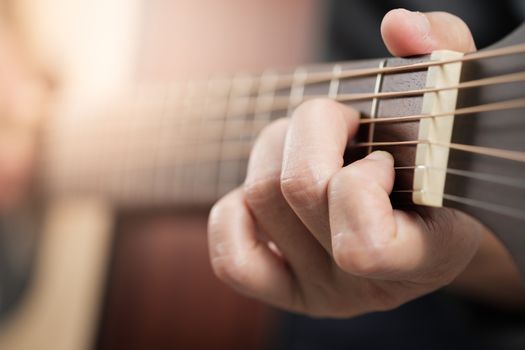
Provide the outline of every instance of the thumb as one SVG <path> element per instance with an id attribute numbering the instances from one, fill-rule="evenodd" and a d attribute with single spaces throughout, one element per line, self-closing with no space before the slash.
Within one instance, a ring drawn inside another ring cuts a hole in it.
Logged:
<path id="1" fill-rule="evenodd" d="M 381 26 L 381 32 L 385 45 L 392 54 L 396 56 L 406 56 L 422 54 L 426 54 L 439 49 L 448 49 L 463 52 L 469 52 L 477 50 L 471 33 L 466 24 L 458 17 L 448 13 L 442 12 L 431 12 L 427 13 L 413 12 L 403 9 L 395 9 L 387 13 L 384 17 Z"/>

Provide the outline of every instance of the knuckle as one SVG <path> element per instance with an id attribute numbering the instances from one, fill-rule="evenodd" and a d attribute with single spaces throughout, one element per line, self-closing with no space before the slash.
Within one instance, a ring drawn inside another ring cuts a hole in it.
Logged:
<path id="1" fill-rule="evenodd" d="M 345 187 L 347 180 L 346 172 L 349 170 L 345 169 L 345 171 L 339 171 L 334 174 L 329 180 L 327 186 L 327 191 L 330 197 L 331 196 L 337 196 L 341 189 Z"/>
<path id="2" fill-rule="evenodd" d="M 213 235 L 220 232 L 223 228 L 224 224 L 223 219 L 229 216 L 228 214 L 233 211 L 238 209 L 234 201 L 232 201 L 233 195 L 234 197 L 239 190 L 238 188 L 233 190 L 217 201 L 212 207 L 208 215 L 208 232 Z"/>
<path id="3" fill-rule="evenodd" d="M 284 170 L 280 180 L 280 189 L 283 195 L 291 205 L 299 207 L 304 207 L 309 205 L 314 202 L 319 201 L 325 193 L 328 181 L 325 177 L 313 171 L 313 169 L 295 169 L 291 170 Z"/>
<path id="4" fill-rule="evenodd" d="M 353 275 L 364 277 L 373 276 L 377 276 L 387 271 L 386 267 L 383 262 L 380 249 L 376 248 L 359 248 L 354 245 L 356 244 L 341 244 L 341 239 L 336 237 L 336 243 L 333 249 L 333 257 L 336 264 L 344 271 Z"/>
<path id="5" fill-rule="evenodd" d="M 215 202 L 210 210 L 209 217 L 209 221 L 210 225 L 216 224 L 218 220 L 219 217 L 221 217 L 224 211 L 226 204 L 226 200 L 227 196 L 220 198 L 217 202 Z"/>
<path id="6" fill-rule="evenodd" d="M 267 176 L 264 178 L 260 178 L 246 181 L 243 186 L 244 194 L 245 199 L 248 206 L 252 208 L 256 206 L 262 205 L 276 198 L 276 195 L 280 194 L 280 185 L 279 174 L 275 174 L 273 175 Z"/>
<path id="7" fill-rule="evenodd" d="M 272 172 L 271 170 L 267 170 L 268 174 L 264 175 L 248 171 L 250 172 L 243 185 L 244 196 L 248 206 L 253 207 L 255 205 L 263 204 L 276 198 L 276 194 L 280 194 L 280 187 L 279 183 L 280 175 L 280 168 Z M 285 132 L 288 126 L 288 119 L 282 118 L 273 122 L 262 130 L 254 146 L 254 149 L 263 144 L 273 143 L 277 137 Z M 253 153 L 250 162 L 254 161 Z"/>
<path id="8" fill-rule="evenodd" d="M 212 268 L 215 274 L 219 279 L 225 283 L 235 287 L 243 289 L 243 288 L 247 283 L 249 277 L 247 271 L 246 273 L 245 264 L 241 258 L 229 255 L 219 255 L 212 257 L 211 262 Z"/>

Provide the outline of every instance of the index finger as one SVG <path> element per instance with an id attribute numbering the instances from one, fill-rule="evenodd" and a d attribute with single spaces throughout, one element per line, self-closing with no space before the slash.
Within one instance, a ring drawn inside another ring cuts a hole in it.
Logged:
<path id="1" fill-rule="evenodd" d="M 305 225 L 328 252 L 331 250 L 327 192 L 328 183 L 331 177 L 342 168 L 344 161 L 343 156 L 349 140 L 353 138 L 358 128 L 359 115 L 356 110 L 329 99 L 312 99 L 299 106 L 293 114 L 285 142 L 281 180 L 281 190 L 288 203 Z"/>

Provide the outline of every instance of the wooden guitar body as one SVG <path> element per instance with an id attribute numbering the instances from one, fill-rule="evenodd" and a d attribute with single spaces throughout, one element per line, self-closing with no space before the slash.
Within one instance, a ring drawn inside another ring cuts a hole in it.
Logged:
<path id="1" fill-rule="evenodd" d="M 207 210 L 190 210 L 185 212 L 143 213 L 126 213 L 120 218 L 116 235 L 107 287 L 107 297 L 103 308 L 98 342 L 100 349 L 144 349 L 149 348 L 206 349 L 210 348 L 225 349 L 256 349 L 265 347 L 272 334 L 273 313 L 264 305 L 240 296 L 215 278 L 209 264 L 206 237 Z"/>
<path id="2" fill-rule="evenodd" d="M 69 199 L 52 202 L 48 207 L 40 234 L 37 255 L 33 265 L 32 277 L 22 296 L 17 301 L 15 306 L 2 321 L 0 332 L 0 348 L 25 350 L 38 349 L 89 349 L 97 330 L 98 308 L 103 297 L 102 293 L 111 243 L 113 224 L 113 212 L 107 205 L 96 199 Z"/>

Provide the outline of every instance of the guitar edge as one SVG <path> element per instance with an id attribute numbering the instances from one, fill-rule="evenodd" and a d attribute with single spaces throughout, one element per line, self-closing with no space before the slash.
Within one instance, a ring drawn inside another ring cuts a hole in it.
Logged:
<path id="1" fill-rule="evenodd" d="M 102 288 L 110 249 L 113 221 L 112 210 L 102 201 L 96 199 L 76 198 L 53 200 L 49 205 L 45 216 L 41 240 L 42 244 L 37 259 L 33 280 L 25 294 L 19 308 L 5 320 L 0 331 L 0 349 L 28 350 L 32 349 L 51 350 L 65 350 L 88 349 L 92 346 L 92 340 L 95 333 Z"/>

